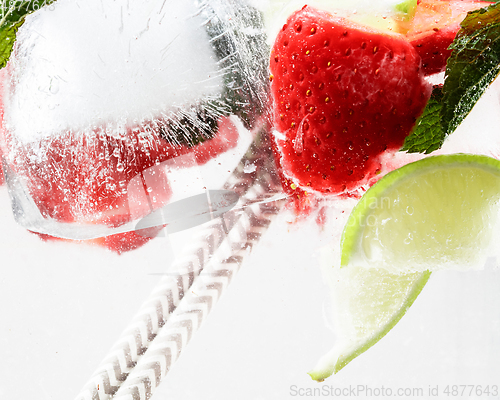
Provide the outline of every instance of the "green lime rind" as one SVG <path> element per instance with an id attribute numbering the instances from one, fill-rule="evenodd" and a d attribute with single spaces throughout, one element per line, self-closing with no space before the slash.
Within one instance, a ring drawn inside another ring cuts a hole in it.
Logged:
<path id="1" fill-rule="evenodd" d="M 385 336 L 399 321 L 406 313 L 423 289 L 430 277 L 431 272 L 427 271 L 397 276 L 386 272 L 380 271 L 385 276 L 395 280 L 411 279 L 411 288 L 402 301 L 397 311 L 391 317 L 391 318 L 382 325 L 379 330 L 374 331 L 369 337 L 347 348 L 335 348 L 320 360 L 315 368 L 308 373 L 313 380 L 320 382 L 337 373 L 358 356 L 365 352 Z"/>
<path id="2" fill-rule="evenodd" d="M 8 1 L 4 0 L 0 2 L 0 69 L 5 67 L 9 59 L 15 42 L 18 29 L 24 23 L 26 16 L 55 1 L 56 0 L 12 0 Z"/>
<path id="3" fill-rule="evenodd" d="M 341 240 L 341 266 L 344 267 L 348 265 L 354 253 L 359 249 L 363 228 L 366 224 L 366 219 L 372 210 L 374 204 L 392 187 L 396 185 L 401 185 L 404 180 L 408 179 L 412 179 L 431 170 L 442 167 L 449 167 L 455 164 L 462 167 L 482 167 L 489 170 L 493 173 L 499 175 L 500 173 L 500 161 L 487 156 L 466 154 L 457 154 L 433 156 L 411 163 L 391 172 L 384 177 L 370 188 L 364 195 L 353 210 L 349 217 L 343 232 Z"/>
<path id="4" fill-rule="evenodd" d="M 366 351 L 375 344 L 387 334 L 399 321 L 402 318 L 418 296 L 430 278 L 431 272 L 427 271 L 422 273 L 417 273 L 411 290 L 407 297 L 407 299 L 400 309 L 384 327 L 382 330 L 376 333 L 362 345 L 354 351 L 340 357 L 335 364 L 333 372 L 337 373 L 355 358 Z"/>

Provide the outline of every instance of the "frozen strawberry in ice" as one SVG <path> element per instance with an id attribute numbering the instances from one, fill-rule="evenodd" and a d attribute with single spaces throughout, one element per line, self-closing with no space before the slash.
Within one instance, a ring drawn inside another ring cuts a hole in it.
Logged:
<path id="1" fill-rule="evenodd" d="M 110 227 L 117 227 L 142 216 L 137 214 L 137 204 L 131 209 L 130 183 L 145 171 L 156 167 L 156 187 L 143 186 L 149 195 L 146 213 L 165 204 L 172 195 L 168 175 L 161 164 L 188 154 L 199 166 L 237 145 L 238 138 L 237 123 L 251 129 L 256 125 L 266 101 L 266 52 L 259 14 L 242 0 L 237 6 L 225 0 L 166 2 L 160 0 L 131 2 L 124 0 L 103 3 L 97 0 L 71 1 L 60 0 L 50 6 L 30 15 L 20 29 L 10 61 L 2 74 L 2 149 L 6 163 L 24 185 L 43 218 L 63 223 L 103 224 Z M 119 252 L 136 247 L 148 240 L 132 231 L 110 239 L 96 240 Z M 40 233 L 58 236 L 41 228 Z"/>
<path id="2" fill-rule="evenodd" d="M 420 56 L 403 35 L 368 27 L 311 7 L 307 6 L 291 15 L 276 37 L 270 58 L 271 90 L 273 99 L 275 151 L 285 188 L 288 192 L 299 195 L 305 192 L 348 194 L 374 179 L 380 170 L 380 157 L 382 153 L 399 149 L 425 107 L 431 92 L 431 87 L 424 79 Z"/>

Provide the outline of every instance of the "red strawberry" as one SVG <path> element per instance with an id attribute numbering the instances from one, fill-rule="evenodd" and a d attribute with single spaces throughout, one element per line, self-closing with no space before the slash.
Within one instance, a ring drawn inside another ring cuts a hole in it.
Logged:
<path id="1" fill-rule="evenodd" d="M 349 193 L 374 178 L 380 168 L 379 157 L 385 150 L 396 150 L 400 148 L 429 99 L 431 88 L 423 79 L 420 57 L 409 43 L 400 35 L 379 32 L 307 6 L 292 15 L 277 36 L 271 55 L 271 89 L 274 103 L 275 139 L 275 152 L 287 190 L 294 191 L 298 185 L 306 192 L 310 188 L 323 193 Z"/>
<path id="2" fill-rule="evenodd" d="M 24 178 L 33 199 L 43 216 L 63 222 L 97 223 L 115 227 L 146 215 L 153 209 L 159 208 L 168 202 L 171 192 L 165 172 L 158 164 L 170 159 L 189 153 L 193 153 L 193 163 L 203 164 L 219 154 L 235 146 L 237 142 L 237 129 L 228 117 L 223 117 L 218 122 L 218 131 L 215 137 L 193 147 L 171 145 L 149 127 L 131 128 L 122 138 L 111 135 L 102 129 L 86 134 L 67 132 L 42 141 L 35 146 L 31 144 L 21 145 L 8 132 L 4 132 L 4 149 L 9 156 L 9 167 Z M 140 247 L 157 234 L 160 228 L 151 230 L 147 236 L 131 232 L 88 241 L 92 243 L 102 245 L 118 253 Z M 40 235 L 44 239 L 52 238 L 47 235 Z"/>
<path id="3" fill-rule="evenodd" d="M 466 1 L 455 0 L 451 1 L 445 0 L 419 0 L 416 8 L 414 17 L 410 20 L 407 28 L 407 38 L 415 48 L 422 58 L 422 66 L 425 74 L 428 75 L 441 72 L 445 70 L 447 60 L 451 53 L 448 49 L 460 28 L 460 24 L 467 14 L 467 12 L 484 7 L 491 4 L 487 2 L 470 0 Z"/>

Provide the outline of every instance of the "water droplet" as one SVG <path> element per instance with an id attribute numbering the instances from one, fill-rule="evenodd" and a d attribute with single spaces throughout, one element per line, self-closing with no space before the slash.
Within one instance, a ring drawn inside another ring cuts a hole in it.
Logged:
<path id="1" fill-rule="evenodd" d="M 49 90 L 51 94 L 54 94 L 58 93 L 59 89 L 59 84 L 57 80 L 51 80 L 51 81 L 50 85 Z"/>
<path id="2" fill-rule="evenodd" d="M 414 211 L 414 208 L 411 206 L 407 206 L 406 209 L 406 213 L 409 215 L 413 215 Z"/>
<path id="3" fill-rule="evenodd" d="M 408 245 L 412 242 L 413 239 L 413 235 L 410 233 L 408 233 L 408 234 L 404 241 L 405 244 Z"/>
<path id="4" fill-rule="evenodd" d="M 296 136 L 293 142 L 293 145 L 294 149 L 297 154 L 301 154 L 302 153 L 304 148 L 303 140 L 304 130 L 305 132 L 304 125 L 308 123 L 306 123 L 307 116 L 302 119 L 302 120 L 298 127 Z"/>
<path id="5" fill-rule="evenodd" d="M 255 172 L 256 168 L 257 168 L 256 165 L 247 161 L 245 164 L 243 169 L 244 173 L 251 173 Z"/>

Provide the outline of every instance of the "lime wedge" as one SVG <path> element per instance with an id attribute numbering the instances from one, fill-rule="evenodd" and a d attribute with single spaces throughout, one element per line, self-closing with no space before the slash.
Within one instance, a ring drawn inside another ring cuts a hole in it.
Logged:
<path id="1" fill-rule="evenodd" d="M 351 265 L 380 268 L 396 273 L 446 269 L 480 269 L 494 250 L 492 246 L 498 220 L 500 193 L 500 161 L 486 156 L 459 154 L 430 157 L 412 163 L 390 173 L 368 190 L 352 212 L 343 233 L 341 244 L 341 266 Z"/>
<path id="2" fill-rule="evenodd" d="M 500 161 L 484 156 L 459 154 L 430 157 L 405 166 L 388 174 L 367 191 L 350 215 L 344 230 L 341 241 L 340 267 L 330 268 L 336 261 L 329 261 L 329 274 L 335 308 L 334 313 L 339 337 L 334 348 L 322 358 L 309 374 L 314 379 L 320 381 L 337 372 L 384 337 L 404 315 L 424 287 L 432 271 L 447 268 L 479 268 L 483 267 L 497 240 L 497 223 L 500 204 Z"/>
<path id="3" fill-rule="evenodd" d="M 330 276 L 332 293 L 334 302 L 335 326 L 338 332 L 337 343 L 331 351 L 321 358 L 313 370 L 308 373 L 314 380 L 321 381 L 340 370 L 351 361 L 371 347 L 390 331 L 406 312 L 423 288 L 430 276 L 430 272 L 420 272 L 405 274 L 392 274 L 382 269 L 368 268 L 351 266 L 347 268 L 334 268 Z"/>

